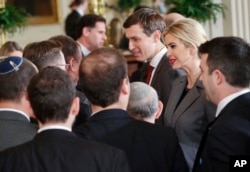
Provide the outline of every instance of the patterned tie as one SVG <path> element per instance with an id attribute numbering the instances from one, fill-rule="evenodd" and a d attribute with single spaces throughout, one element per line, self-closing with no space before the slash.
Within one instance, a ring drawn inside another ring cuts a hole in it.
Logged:
<path id="1" fill-rule="evenodd" d="M 146 82 L 148 84 L 149 84 L 152 73 L 152 72 L 154 68 L 154 67 L 149 64 L 148 67 L 147 75 Z"/>

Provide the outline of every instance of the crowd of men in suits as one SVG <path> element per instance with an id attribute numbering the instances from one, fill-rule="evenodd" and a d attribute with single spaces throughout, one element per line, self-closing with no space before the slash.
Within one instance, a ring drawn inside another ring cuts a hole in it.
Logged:
<path id="1" fill-rule="evenodd" d="M 21 171 L 29 172 L 48 171 L 85 171 L 94 172 L 98 171 L 121 172 L 159 172 L 163 171 L 180 172 L 192 171 L 197 172 L 229 171 L 232 156 L 249 156 L 250 132 L 250 91 L 249 87 L 250 75 L 250 46 L 243 39 L 236 37 L 217 37 L 208 41 L 199 22 L 178 15 L 167 27 L 163 17 L 151 8 L 142 8 L 137 10 L 128 17 L 123 24 L 129 47 L 135 58 L 144 64 L 135 73 L 132 81 L 128 76 L 127 62 L 120 50 L 102 46 L 107 38 L 105 27 L 106 21 L 103 17 L 93 14 L 84 14 L 79 20 L 74 37 L 58 35 L 42 41 L 30 43 L 24 47 L 23 57 L 12 55 L 0 57 L 0 171 L 8 172 Z"/>

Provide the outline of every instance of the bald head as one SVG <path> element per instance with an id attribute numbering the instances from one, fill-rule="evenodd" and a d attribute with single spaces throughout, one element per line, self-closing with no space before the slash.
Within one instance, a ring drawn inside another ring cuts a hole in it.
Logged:
<path id="1" fill-rule="evenodd" d="M 170 13 L 166 15 L 165 14 L 164 20 L 166 24 L 166 27 L 170 26 L 172 23 L 178 20 L 186 18 L 184 16 L 178 13 Z"/>
<path id="2" fill-rule="evenodd" d="M 159 108 L 158 103 L 158 96 L 154 88 L 142 82 L 132 82 L 130 85 L 130 95 L 129 99 L 128 108 L 127 109 L 132 118 L 148 121 L 144 119 L 147 119 L 152 118 L 154 122 L 154 120 Z"/>

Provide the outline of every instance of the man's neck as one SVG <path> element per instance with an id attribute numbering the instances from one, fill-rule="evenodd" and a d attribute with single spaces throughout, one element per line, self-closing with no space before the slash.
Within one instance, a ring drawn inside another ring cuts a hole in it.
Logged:
<path id="1" fill-rule="evenodd" d="M 114 109 L 121 109 L 126 111 L 126 107 L 121 105 L 122 104 L 116 103 L 114 104 L 113 104 L 109 106 L 103 108 L 103 107 L 96 105 L 91 104 L 92 111 L 92 115 L 90 116 L 94 115 L 94 114 L 99 112 L 103 110 Z"/>

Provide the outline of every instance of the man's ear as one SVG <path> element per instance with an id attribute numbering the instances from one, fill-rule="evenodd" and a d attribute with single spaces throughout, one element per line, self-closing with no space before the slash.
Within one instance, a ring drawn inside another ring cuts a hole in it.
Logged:
<path id="1" fill-rule="evenodd" d="M 34 113 L 33 108 L 31 106 L 28 95 L 27 91 L 25 91 L 21 101 L 22 101 L 22 104 L 24 104 L 25 110 L 25 111 L 28 115 L 29 117 L 36 118 L 35 114 Z"/>
<path id="2" fill-rule="evenodd" d="M 130 93 L 130 88 L 129 79 L 128 78 L 124 78 L 122 82 L 121 92 L 124 94 L 126 94 L 126 95 Z"/>
<path id="3" fill-rule="evenodd" d="M 71 107 L 71 114 L 75 116 L 77 116 L 79 112 L 80 106 L 80 101 L 79 97 L 75 97 L 73 100 Z"/>
<path id="4" fill-rule="evenodd" d="M 86 27 L 85 26 L 82 30 L 82 34 L 85 36 L 88 36 L 90 32 L 90 28 Z"/>
<path id="5" fill-rule="evenodd" d="M 155 119 L 159 119 L 159 117 L 160 117 L 163 110 L 163 104 L 159 99 L 158 101 L 158 109 L 155 116 Z"/>
<path id="6" fill-rule="evenodd" d="M 222 72 L 221 74 L 221 71 L 217 69 L 215 69 L 212 73 L 213 78 L 214 82 L 216 85 L 220 85 L 226 82 L 225 76 L 224 76 Z"/>
<path id="7" fill-rule="evenodd" d="M 153 38 L 155 42 L 156 42 L 161 39 L 161 34 L 160 30 L 156 30 L 153 34 Z"/>

